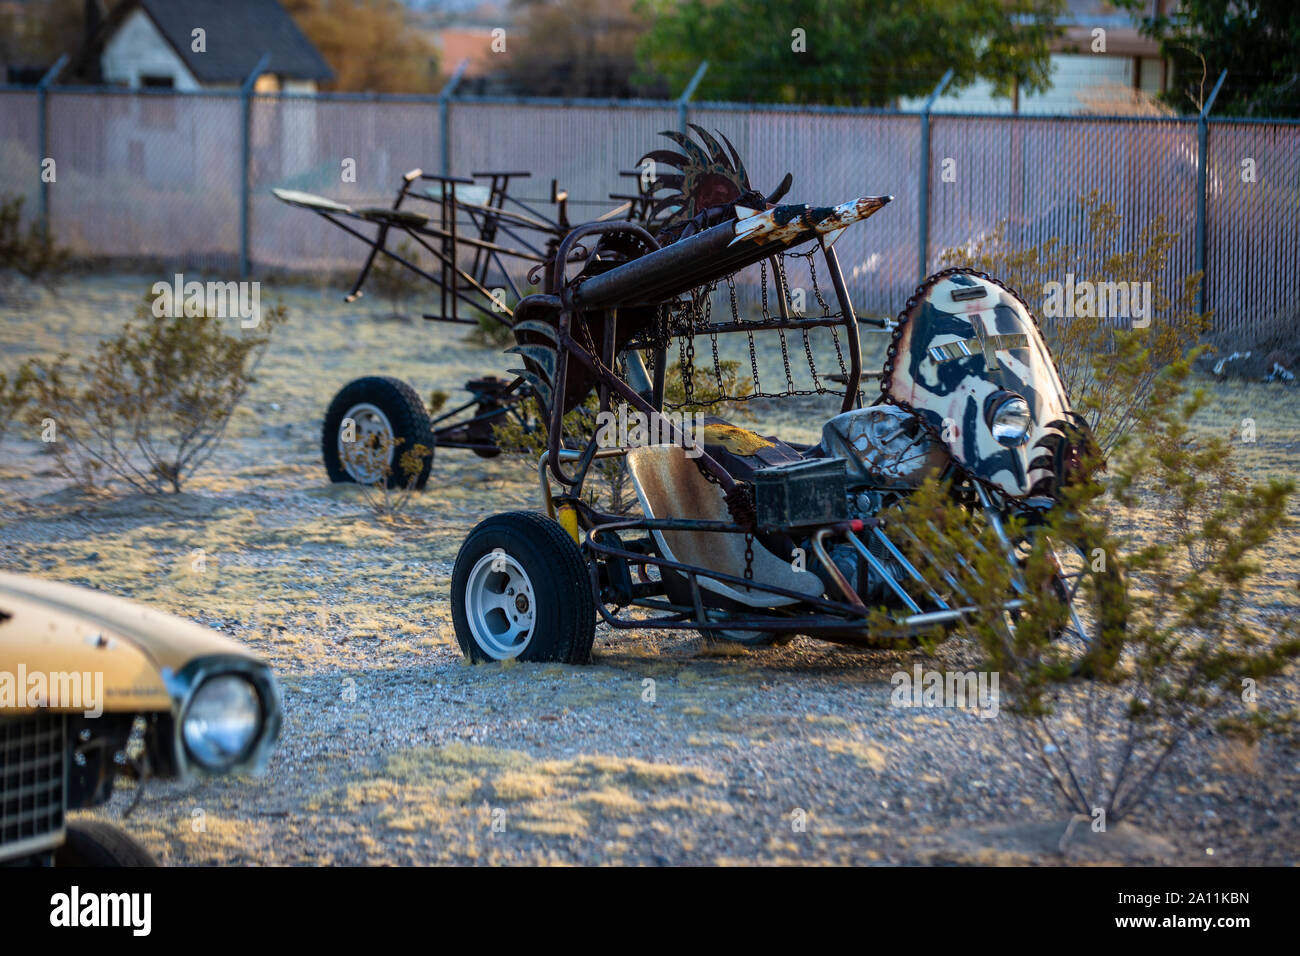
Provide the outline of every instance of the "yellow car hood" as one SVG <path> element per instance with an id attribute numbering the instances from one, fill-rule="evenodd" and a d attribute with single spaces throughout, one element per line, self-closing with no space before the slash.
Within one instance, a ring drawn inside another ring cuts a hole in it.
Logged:
<path id="1" fill-rule="evenodd" d="M 102 674 L 104 711 L 172 710 L 173 699 L 165 680 L 195 659 L 216 656 L 258 661 L 245 647 L 202 626 L 134 602 L 81 587 L 20 575 L 0 573 L 0 682 L 7 675 L 16 682 L 20 671 L 27 674 L 82 673 Z"/>

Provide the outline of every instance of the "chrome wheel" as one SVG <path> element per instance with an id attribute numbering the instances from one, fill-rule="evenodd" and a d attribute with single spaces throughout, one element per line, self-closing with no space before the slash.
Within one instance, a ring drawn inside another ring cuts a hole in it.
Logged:
<path id="1" fill-rule="evenodd" d="M 475 643 L 488 656 L 496 660 L 514 659 L 524 652 L 532 638 L 537 616 L 535 592 L 529 576 L 520 563 L 501 548 L 481 556 L 471 570 L 465 584 L 464 601 L 466 619 Z"/>
<path id="2" fill-rule="evenodd" d="M 370 403 L 361 403 L 351 406 L 343 417 L 338 431 L 337 442 L 339 460 L 349 477 L 356 483 L 372 485 L 385 481 L 389 473 L 395 442 L 392 424 L 382 410 Z"/>

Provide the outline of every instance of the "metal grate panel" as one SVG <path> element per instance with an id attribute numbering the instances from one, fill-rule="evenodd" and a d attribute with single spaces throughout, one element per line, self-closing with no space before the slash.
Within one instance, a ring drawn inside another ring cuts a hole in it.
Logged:
<path id="1" fill-rule="evenodd" d="M 59 714 L 38 713 L 33 715 L 0 718 L 0 857 L 10 855 L 20 848 L 36 849 L 54 842 L 64 829 L 66 754 L 66 718 Z"/>

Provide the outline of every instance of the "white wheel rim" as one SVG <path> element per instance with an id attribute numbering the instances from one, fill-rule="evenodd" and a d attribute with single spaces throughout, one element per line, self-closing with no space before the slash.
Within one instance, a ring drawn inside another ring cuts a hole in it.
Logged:
<path id="1" fill-rule="evenodd" d="M 531 581 L 521 564 L 503 550 L 499 549 L 482 556 L 470 571 L 465 588 L 465 608 L 468 624 L 475 642 L 484 653 L 496 660 L 512 659 L 522 654 L 530 642 L 536 622 L 536 599 Z"/>
<path id="2" fill-rule="evenodd" d="M 340 424 L 337 437 L 339 460 L 343 468 L 355 483 L 371 485 L 385 481 L 390 471 L 395 439 L 392 425 L 382 410 L 370 403 L 360 403 L 351 407 L 344 416 Z M 349 419 L 353 423 L 354 441 L 345 441 Z M 386 456 L 381 453 L 386 447 L 389 451 Z"/>

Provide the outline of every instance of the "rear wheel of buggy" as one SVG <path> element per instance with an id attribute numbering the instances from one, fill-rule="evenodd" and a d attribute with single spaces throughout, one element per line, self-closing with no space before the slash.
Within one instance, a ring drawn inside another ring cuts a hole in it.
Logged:
<path id="1" fill-rule="evenodd" d="M 588 567 L 577 544 L 556 521 L 534 512 L 513 512 L 491 516 L 474 528 L 457 554 L 452 580 L 452 614 L 458 645 L 472 663 L 513 659 L 579 664 L 588 662 L 594 638 L 596 611 Z"/>
<path id="2" fill-rule="evenodd" d="M 1103 676 L 1112 670 L 1118 662 L 1123 645 L 1123 636 L 1127 625 L 1125 583 L 1117 558 L 1094 546 L 1095 542 L 1065 539 L 1049 536 L 1045 541 L 1057 571 L 1050 582 L 1054 598 L 1065 607 L 1064 620 L 1052 633 L 1074 672 L 1081 676 Z M 1029 539 L 1020 543 L 1021 554 L 1025 556 L 1039 532 L 1031 530 Z"/>
<path id="3" fill-rule="evenodd" d="M 415 488 L 423 488 L 430 472 L 436 442 L 427 410 L 421 398 L 408 383 L 392 377 L 370 376 L 352 381 L 336 394 L 325 416 L 322 433 L 322 455 L 331 483 L 383 484 L 386 475 L 389 488 L 404 487 L 413 480 Z M 415 474 L 407 474 L 399 465 L 403 453 L 421 445 L 428 450 Z M 392 448 L 387 457 L 375 452 L 384 448 Z"/>
<path id="4" fill-rule="evenodd" d="M 711 634 L 714 638 L 751 648 L 787 645 L 799 635 L 794 632 L 778 632 L 729 629 L 701 632 L 707 639 Z"/>

